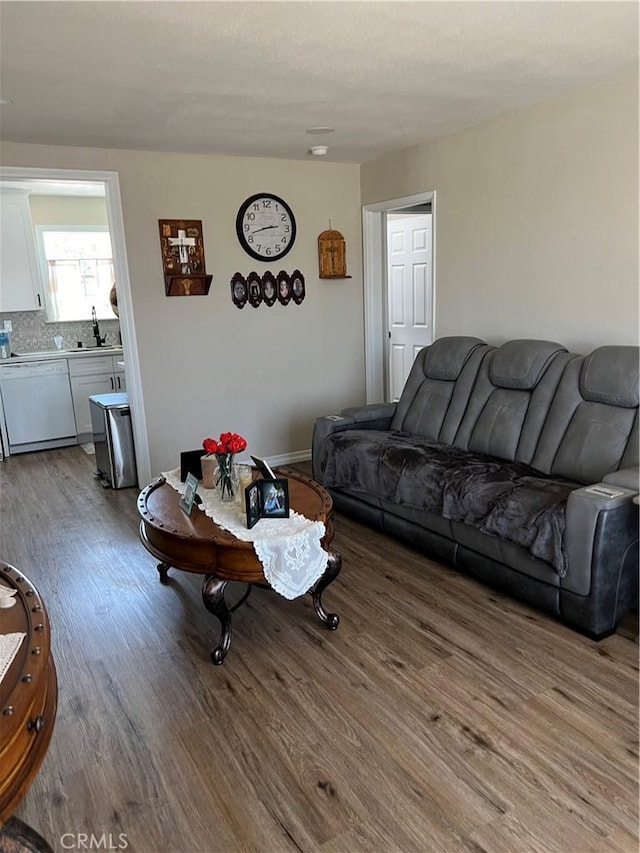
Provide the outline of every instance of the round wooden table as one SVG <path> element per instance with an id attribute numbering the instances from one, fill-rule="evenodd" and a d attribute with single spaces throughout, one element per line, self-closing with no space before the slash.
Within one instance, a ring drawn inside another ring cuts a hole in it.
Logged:
<path id="1" fill-rule="evenodd" d="M 254 550 L 252 542 L 238 539 L 196 508 L 187 516 L 179 507 L 180 495 L 162 477 L 144 488 L 137 499 L 140 518 L 140 538 L 145 548 L 161 561 L 157 566 L 161 583 L 167 583 L 169 568 L 205 575 L 202 590 L 203 602 L 208 611 L 219 619 L 221 626 L 220 641 L 210 654 L 213 664 L 222 664 L 231 644 L 231 614 L 247 600 L 253 585 L 271 588 L 264 577 L 262 565 Z M 328 547 L 333 537 L 332 499 L 323 487 L 306 476 L 287 468 L 280 468 L 277 475 L 288 479 L 290 507 L 310 520 L 324 522 L 325 535 L 321 543 L 327 554 L 327 568 L 310 592 L 317 617 L 332 631 L 338 627 L 339 615 L 325 612 L 321 600 L 322 593 L 341 571 L 341 556 Z M 229 608 L 223 595 L 228 581 L 247 582 L 247 591 L 233 607 Z"/>
<path id="2" fill-rule="evenodd" d="M 30 843 L 34 849 L 51 852 L 49 845 L 29 827 L 11 816 L 33 780 L 47 751 L 53 730 L 57 707 L 57 679 L 54 661 L 50 648 L 50 628 L 45 606 L 36 588 L 20 570 L 0 560 L 0 581 L 2 585 L 16 590 L 14 607 L 0 609 L 2 633 L 22 633 L 26 634 L 0 685 L 0 849 L 10 849 L 10 843 Z"/>

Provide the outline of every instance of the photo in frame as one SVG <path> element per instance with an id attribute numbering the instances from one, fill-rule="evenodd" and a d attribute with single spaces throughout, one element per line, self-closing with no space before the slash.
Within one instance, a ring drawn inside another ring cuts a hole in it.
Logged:
<path id="1" fill-rule="evenodd" d="M 261 518 L 289 518 L 290 512 L 288 490 L 288 481 L 285 479 L 276 479 L 274 480 L 259 480 L 257 483 L 260 499 Z"/>
<path id="2" fill-rule="evenodd" d="M 246 303 L 248 298 L 247 281 L 241 273 L 236 272 L 230 281 L 232 301 L 238 308 L 242 309 Z"/>
<path id="3" fill-rule="evenodd" d="M 270 271 L 266 271 L 262 278 L 263 302 L 268 307 L 272 307 L 277 298 L 277 282 L 275 276 Z"/>
<path id="4" fill-rule="evenodd" d="M 258 481 L 255 481 L 245 489 L 245 504 L 247 520 L 247 528 L 250 529 L 254 526 L 261 517 L 260 512 Z"/>
<path id="5" fill-rule="evenodd" d="M 295 304 L 300 305 L 304 299 L 306 294 L 304 275 L 297 268 L 291 275 L 290 281 L 291 297 Z"/>
<path id="6" fill-rule="evenodd" d="M 255 308 L 259 306 L 263 300 L 263 284 L 261 278 L 256 271 L 251 271 L 247 277 L 248 300 L 250 305 Z"/>
<path id="7" fill-rule="evenodd" d="M 290 279 L 288 273 L 282 269 L 277 275 L 277 298 L 280 303 L 285 306 L 290 302 L 291 298 Z"/>
<path id="8" fill-rule="evenodd" d="M 245 506 L 247 522 L 247 528 L 251 529 L 260 519 L 279 518 L 288 518 L 290 514 L 290 509 L 288 489 L 288 481 L 284 479 L 276 479 L 272 480 L 256 480 L 245 489 Z"/>
<path id="9" fill-rule="evenodd" d="M 188 472 L 185 482 L 185 492 L 179 502 L 179 506 L 189 517 L 191 513 L 196 496 L 196 492 L 199 480 L 192 474 Z"/>

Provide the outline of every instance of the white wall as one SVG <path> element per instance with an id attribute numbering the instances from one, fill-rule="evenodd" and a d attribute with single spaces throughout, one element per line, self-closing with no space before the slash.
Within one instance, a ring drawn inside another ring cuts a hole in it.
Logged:
<path id="1" fill-rule="evenodd" d="M 553 102 L 532 106 L 432 143 L 389 155 L 362 167 L 325 163 L 57 147 L 2 143 L 2 165 L 118 171 L 153 473 L 176 465 L 179 450 L 199 446 L 203 437 L 228 429 L 244 433 L 254 454 L 269 456 L 308 450 L 315 416 L 364 400 L 363 325 L 360 205 L 436 190 L 436 335 L 476 334 L 495 344 L 516 336 L 558 340 L 574 351 L 585 352 L 601 344 L 638 342 L 638 86 L 635 77 L 594 86 Z M 269 269 L 242 252 L 235 235 L 235 215 L 243 199 L 258 191 L 270 191 L 288 200 L 297 218 L 299 239 L 281 265 L 289 271 L 300 267 L 306 278 L 308 296 L 301 306 L 238 309 L 231 303 L 229 281 L 234 272 Z M 157 224 L 160 218 L 202 219 L 207 268 L 215 277 L 209 297 L 165 298 Z M 316 237 L 330 221 L 347 239 L 349 281 L 319 280 Z"/>
<path id="2" fill-rule="evenodd" d="M 600 344 L 636 344 L 638 338 L 638 80 L 634 77 L 583 89 L 569 97 L 526 108 L 440 140 L 388 155 L 361 167 L 362 203 L 370 204 L 435 189 L 437 195 L 435 227 L 436 263 L 436 336 L 472 333 L 492 343 L 523 337 L 557 340 L 576 352 L 587 352 Z"/>
<path id="3" fill-rule="evenodd" d="M 178 451 L 200 446 L 203 438 L 228 430 L 243 433 L 255 455 L 270 456 L 309 450 L 314 417 L 362 400 L 364 393 L 361 245 L 359 174 L 358 166 L 324 163 L 43 146 L 2 143 L 2 165 L 118 171 L 119 176 L 133 304 L 153 474 L 178 465 Z M 241 249 L 235 234 L 235 215 L 244 198 L 263 190 L 284 197 L 295 213 L 298 231 L 295 247 L 279 264 L 270 265 L 253 260 Z M 208 297 L 165 297 L 157 220 L 168 218 L 202 219 L 207 272 L 215 277 Z M 305 276 L 307 295 L 302 305 L 235 308 L 230 297 L 230 278 L 236 272 L 300 269 Z M 318 276 L 317 237 L 330 221 L 346 237 L 349 281 L 321 281 Z"/>

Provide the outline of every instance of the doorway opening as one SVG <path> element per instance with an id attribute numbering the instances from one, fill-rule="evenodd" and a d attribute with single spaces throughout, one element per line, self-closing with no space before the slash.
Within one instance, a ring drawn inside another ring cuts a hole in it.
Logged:
<path id="1" fill-rule="evenodd" d="M 126 254 L 126 247 L 118 176 L 116 172 L 55 169 L 32 167 L 0 167 L 0 185 L 23 186 L 31 191 L 36 187 L 47 187 L 49 192 L 58 195 L 96 194 L 96 186 L 103 192 L 106 205 L 108 229 L 111 240 L 113 269 L 117 286 L 118 317 L 124 357 L 127 388 L 131 409 L 138 478 L 141 483 L 148 482 L 151 476 L 149 450 L 143 399 L 129 275 Z"/>
<path id="2" fill-rule="evenodd" d="M 365 374 L 367 403 L 388 402 L 397 399 L 417 352 L 433 341 L 435 312 L 435 190 L 363 207 L 365 331 Z"/>

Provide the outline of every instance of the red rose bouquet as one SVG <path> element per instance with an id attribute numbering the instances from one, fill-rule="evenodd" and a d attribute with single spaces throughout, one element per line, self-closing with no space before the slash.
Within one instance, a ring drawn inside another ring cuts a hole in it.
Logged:
<path id="1" fill-rule="evenodd" d="M 237 433 L 225 432 L 220 434 L 218 441 L 212 438 L 205 438 L 203 442 L 203 447 L 207 454 L 235 454 L 244 451 L 247 446 L 247 441 Z"/>
<path id="2" fill-rule="evenodd" d="M 220 434 L 219 439 L 207 438 L 203 440 L 203 447 L 207 455 L 215 455 L 218 462 L 218 469 L 215 486 L 219 487 L 221 501 L 233 501 L 237 487 L 237 474 L 234 459 L 234 455 L 247 449 L 247 441 L 237 433 L 226 432 Z"/>

